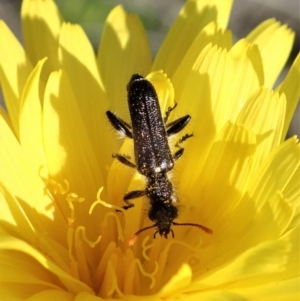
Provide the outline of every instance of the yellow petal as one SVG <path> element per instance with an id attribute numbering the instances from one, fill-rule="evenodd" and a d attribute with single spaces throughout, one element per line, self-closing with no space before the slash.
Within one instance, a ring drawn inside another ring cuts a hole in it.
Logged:
<path id="1" fill-rule="evenodd" d="M 249 194 L 250 197 L 257 202 L 258 210 L 263 205 L 268 202 L 270 197 L 274 196 L 277 192 L 282 193 L 289 181 L 292 176 L 297 170 L 300 164 L 299 160 L 300 152 L 300 148 L 295 137 L 288 140 L 275 149 L 267 159 L 263 163 L 257 172 L 253 176 L 252 183 L 250 183 Z"/>
<path id="2" fill-rule="evenodd" d="M 196 70 L 187 75 L 186 82 L 182 90 L 180 98 L 176 97 L 179 93 L 175 89 L 175 99 L 178 104 L 175 112 L 170 115 L 170 121 L 174 120 L 179 117 L 188 114 L 190 114 L 192 118 L 191 120 L 184 130 L 184 133 L 193 133 L 194 137 L 185 142 L 184 145 L 185 151 L 182 157 L 176 162 L 176 166 L 174 171 L 174 175 L 176 178 L 176 174 L 180 175 L 180 183 L 184 179 L 191 183 L 195 180 L 191 179 L 196 177 L 203 166 L 209 151 L 217 133 L 220 129 L 215 120 L 214 113 L 216 113 L 219 117 L 219 107 L 216 103 L 216 95 L 212 95 L 210 78 L 210 74 L 204 70 L 201 73 Z M 209 58 L 213 58 L 211 61 L 212 74 L 211 76 L 213 81 L 215 77 L 222 80 L 222 73 L 214 72 L 214 66 L 219 62 L 224 63 L 225 57 L 214 51 L 210 53 L 210 46 L 208 49 L 204 50 L 204 56 L 209 56 Z M 176 135 L 172 141 L 172 144 L 176 143 L 181 137 L 180 135 Z M 221 102 L 220 101 L 220 111 L 225 103 Z M 193 164 L 194 160 L 197 160 L 197 165 Z M 186 179 L 187 172 L 192 170 L 189 174 Z M 215 80 L 215 84 L 218 85 L 219 81 Z M 206 67 L 204 62 L 203 69 L 207 68 Z M 181 177 L 182 172 L 186 175 Z M 220 123 L 226 121 L 222 119 Z"/>
<path id="3" fill-rule="evenodd" d="M 112 10 L 108 16 L 104 27 L 98 52 L 98 64 L 102 79 L 112 108 L 120 110 L 123 116 L 124 111 L 128 114 L 124 107 L 119 105 L 126 97 L 126 86 L 130 79 L 132 73 L 140 73 L 145 76 L 149 72 L 151 64 L 151 52 L 145 31 L 141 22 L 136 15 L 125 12 L 122 6 L 119 5 Z"/>
<path id="4" fill-rule="evenodd" d="M 188 99 L 199 99 L 195 103 L 209 102 L 206 105 L 210 107 L 211 113 L 208 114 L 213 116 L 213 121 L 215 125 L 217 134 L 228 120 L 235 120 L 241 109 L 244 105 L 248 97 L 260 87 L 258 73 L 259 68 L 259 56 L 255 48 L 251 47 L 248 43 L 241 41 L 232 48 L 229 52 L 221 49 L 206 47 L 199 56 L 193 67 L 193 71 L 199 72 L 198 79 L 198 84 L 190 93 L 189 98 L 182 94 L 181 97 L 185 97 L 186 101 L 182 101 L 190 111 Z M 201 86 L 202 92 L 199 90 L 198 86 Z M 198 93 L 193 95 L 195 89 Z M 187 78 L 186 83 L 191 79 Z M 198 122 L 195 125 L 200 126 Z"/>
<path id="5" fill-rule="evenodd" d="M 179 105 L 176 109 L 176 114 L 171 114 L 171 120 L 189 113 L 192 117 L 191 121 L 185 129 L 185 133 L 193 133 L 194 137 L 184 143 L 186 150 L 184 154 L 176 164 L 174 174 L 176 183 L 176 174 L 180 175 L 180 187 L 185 190 L 189 190 L 198 176 L 203 167 L 205 160 L 217 133 L 221 130 L 228 118 L 224 112 L 228 111 L 229 104 L 224 98 L 229 92 L 228 85 L 226 81 L 227 76 L 224 70 L 230 70 L 230 59 L 226 51 L 221 50 L 216 47 L 207 46 L 201 53 L 194 65 L 193 70 L 186 79 L 186 83 L 182 91 L 180 99 L 177 98 L 177 94 L 175 94 L 175 98 Z M 178 135 L 173 139 L 175 144 L 181 137 Z M 217 88 L 211 89 L 212 82 Z M 194 164 L 196 159 L 197 165 Z"/>
<path id="6" fill-rule="evenodd" d="M 39 300 L 48 301 L 58 300 L 63 301 L 73 301 L 74 299 L 74 295 L 70 293 L 63 290 L 45 290 L 38 293 L 37 293 L 30 297 L 25 300 L 30 301 L 41 301 Z M 99 299 L 98 299 L 99 301 L 101 300 Z"/>
<path id="7" fill-rule="evenodd" d="M 14 131 L 13 128 L 11 121 L 9 117 L 9 115 L 5 109 L 0 106 L 0 115 L 7 125 L 8 126 L 9 126 L 12 132 Z"/>
<path id="8" fill-rule="evenodd" d="M 190 203 L 195 216 L 200 215 L 206 217 L 210 217 L 209 223 L 209 227 L 216 228 L 221 228 L 220 224 L 213 224 L 218 221 L 222 223 L 223 216 L 227 216 L 236 206 L 240 200 L 246 188 L 246 184 L 249 180 L 253 172 L 254 164 L 253 156 L 256 148 L 256 138 L 254 134 L 243 126 L 235 125 L 228 123 L 217 138 L 210 151 L 202 171 L 196 177 L 193 188 L 190 190 L 194 193 L 189 193 Z M 190 183 L 194 179 L 187 175 L 188 171 L 195 169 L 195 163 L 193 168 L 192 166 L 184 172 L 183 179 L 187 176 Z M 200 150 L 195 148 L 194 153 Z"/>
<path id="9" fill-rule="evenodd" d="M 286 111 L 285 122 L 283 131 L 282 140 L 284 140 L 289 127 L 291 121 L 296 109 L 297 105 L 299 101 L 300 93 L 300 87 L 299 83 L 300 75 L 300 54 L 298 54 L 297 58 L 296 58 L 291 67 L 286 77 L 279 87 L 276 90 L 280 93 L 284 93 L 286 97 Z"/>
<path id="10" fill-rule="evenodd" d="M 240 296 L 246 296 L 248 300 L 259 301 L 287 301 L 285 300 L 294 301 L 299 301 L 299 285 L 300 277 L 294 277 L 292 278 L 286 279 L 278 281 L 271 282 L 270 284 L 264 285 L 260 285 L 255 287 L 243 288 L 240 292 Z"/>
<path id="11" fill-rule="evenodd" d="M 219 49 L 215 46 L 212 48 L 208 45 L 201 53 L 193 67 L 193 71 L 203 74 L 202 79 L 205 81 L 203 83 L 199 82 L 203 89 L 202 94 L 195 95 L 185 99 L 194 99 L 195 104 L 204 101 L 208 101 L 210 108 L 213 113 L 213 122 L 216 128 L 216 131 L 219 132 L 232 114 L 233 110 L 230 95 L 232 91 L 231 85 L 229 85 L 229 80 L 232 85 L 232 75 L 234 74 L 233 67 L 234 62 L 226 50 Z M 189 108 L 188 100 L 187 102 L 186 100 L 186 108 Z M 200 126 L 197 121 L 195 121 L 196 127 Z M 203 85 L 209 83 L 206 89 Z M 197 118 L 201 118 L 198 112 Z"/>
<path id="12" fill-rule="evenodd" d="M 278 227 L 279 231 L 279 235 L 282 235 L 289 228 L 293 218 L 295 214 L 295 211 L 291 205 L 287 201 L 282 193 L 277 193 L 272 197 L 270 197 L 269 201 L 270 207 L 273 213 L 273 218 L 277 227 Z"/>
<path id="13" fill-rule="evenodd" d="M 21 100 L 20 119 L 20 143 L 23 149 L 31 163 L 32 167 L 36 169 L 36 173 L 41 175 L 45 177 L 48 175 L 46 163 L 43 146 L 42 116 L 41 100 L 39 95 L 40 81 L 40 76 L 45 60 L 46 59 L 42 59 L 33 70 L 29 77 L 27 82 L 24 88 Z"/>
<path id="14" fill-rule="evenodd" d="M 88 72 L 92 80 L 94 80 L 97 85 L 101 85 L 99 74 L 97 68 L 96 61 L 93 49 L 91 44 L 81 26 L 68 23 L 63 23 L 60 34 L 59 39 L 59 58 L 62 66 L 66 68 L 70 73 L 71 77 L 73 74 L 74 78 L 73 81 L 77 80 L 76 84 L 79 84 L 81 79 L 85 80 L 86 74 L 77 74 L 77 72 L 83 70 L 75 70 L 81 68 L 81 69 L 86 68 L 86 73 Z M 72 72 L 71 71 L 71 67 L 73 67 Z"/>
<path id="15" fill-rule="evenodd" d="M 177 294 L 185 290 L 190 285 L 192 278 L 192 273 L 191 269 L 188 265 L 184 264 L 168 282 L 159 293 L 160 297 L 164 299 L 172 298 L 176 297 Z"/>
<path id="16" fill-rule="evenodd" d="M 213 0 L 214 1 L 208 0 L 203 1 L 195 0 L 191 0 L 186 2 L 185 6 L 181 10 L 178 17 L 172 26 L 159 51 L 152 66 L 152 70 L 162 70 L 167 73 L 168 76 L 172 78 L 178 64 L 184 56 L 201 30 L 208 24 L 213 21 L 217 23 L 219 27 L 223 29 L 226 28 L 232 4 L 232 0 L 225 0 L 221 1 Z"/>
<path id="17" fill-rule="evenodd" d="M 80 292 L 80 293 L 76 295 L 76 299 L 75 300 L 73 299 L 71 300 L 82 301 L 103 301 L 103 298 L 96 296 L 93 294 L 84 292 Z M 114 301 L 115 300 L 111 298 L 108 298 L 104 300 L 110 301 Z M 122 298 L 121 301 L 126 300 Z"/>
<path id="18" fill-rule="evenodd" d="M 180 100 L 182 90 L 184 85 L 187 81 L 187 77 L 190 75 L 190 71 L 194 65 L 200 55 L 202 50 L 209 44 L 213 46 L 217 45 L 219 47 L 229 50 L 232 45 L 232 37 L 230 31 L 225 31 L 219 28 L 215 22 L 212 22 L 207 25 L 201 30 L 184 56 L 179 62 L 176 70 L 172 78 L 172 82 L 176 89 L 176 98 Z"/>
<path id="19" fill-rule="evenodd" d="M 243 100 L 254 91 L 264 83 L 264 73 L 262 59 L 259 51 L 257 46 L 249 44 L 245 39 L 241 39 L 235 44 L 230 51 L 230 54 L 232 54 L 234 61 L 234 73 L 233 75 L 234 79 L 238 81 L 232 88 L 235 98 L 240 98 L 240 109 L 243 105 Z"/>
<path id="20" fill-rule="evenodd" d="M 109 127 L 109 124 L 104 113 L 108 108 L 107 96 L 104 92 L 103 84 L 101 82 L 97 67 L 96 60 L 92 46 L 85 33 L 79 25 L 73 25 L 68 23 L 64 23 L 61 29 L 59 40 L 59 55 L 61 63 L 67 74 L 72 88 L 74 100 L 76 100 L 87 136 L 92 147 L 97 155 L 96 157 L 102 176 L 106 176 L 107 173 L 102 163 L 111 161 L 111 154 L 112 150 L 109 147 L 110 143 L 104 144 L 103 141 L 107 141 L 111 142 L 113 146 L 117 143 L 113 141 L 111 133 L 105 129 Z M 126 86 L 122 87 L 125 91 Z"/>
<path id="21" fill-rule="evenodd" d="M 283 192 L 285 197 L 292 205 L 296 206 L 300 206 L 300 197 L 299 199 L 300 193 L 300 181 L 298 181 L 299 179 L 299 171 L 296 171 L 291 177 L 286 187 L 284 188 Z"/>
<path id="22" fill-rule="evenodd" d="M 159 300 L 156 294 L 154 295 L 143 295 L 142 297 L 138 295 L 135 295 L 127 294 L 121 296 L 120 300 L 125 301 L 140 301 L 141 299 L 144 301 L 157 301 Z M 106 298 L 104 299 L 100 297 L 94 295 L 90 293 L 82 292 L 76 295 L 76 300 L 74 301 L 104 301 L 102 300 L 110 301 L 114 301 L 118 299 L 114 298 Z"/>
<path id="23" fill-rule="evenodd" d="M 299 248 L 297 231 L 298 230 L 291 231 L 286 235 L 278 240 L 270 241 L 266 241 L 256 246 L 249 249 L 242 254 L 207 277 L 191 284 L 187 291 L 191 291 L 203 288 L 222 287 L 223 290 L 228 291 L 238 291 L 239 286 L 241 295 L 243 295 L 242 287 L 252 287 L 253 291 L 256 286 L 261 285 L 260 286 L 294 277 L 298 274 L 299 267 L 297 263 L 297 259 Z"/>
<path id="24" fill-rule="evenodd" d="M 246 38 L 246 39 L 252 43 L 257 44 L 261 53 L 264 67 L 265 82 L 264 83 L 266 86 L 271 88 L 274 84 L 278 76 L 285 64 L 287 60 L 291 50 L 293 44 L 294 38 L 294 34 L 286 25 L 282 25 L 274 19 L 270 19 L 263 22 L 250 33 Z"/>
<path id="25" fill-rule="evenodd" d="M 209 292 L 201 291 L 199 292 L 195 291 L 190 294 L 187 294 L 188 297 L 187 297 L 189 301 L 196 301 L 200 300 L 211 301 L 247 301 L 242 296 L 236 293 L 222 290 L 215 290 L 211 291 L 207 291 Z"/>
<path id="26" fill-rule="evenodd" d="M 31 167 L 31 162 L 27 160 L 24 152 L 21 148 L 18 142 L 8 126 L 3 119 L 0 119 L 0 139 L 1 143 L 0 152 L 0 172 L 1 184 L 9 191 L 25 203 L 31 208 L 35 208 L 35 211 L 48 216 L 51 220 L 53 211 L 46 209 L 49 205 L 51 209 L 52 200 L 45 192 L 45 185 L 42 179 L 37 174 L 35 168 Z"/>
<path id="27" fill-rule="evenodd" d="M 67 230 L 67 224 L 56 204 L 52 204 L 55 212 L 55 223 L 53 223 L 53 219 L 48 218 L 50 214 L 48 212 L 48 216 L 38 208 L 40 210 L 37 210 L 18 198 L 14 197 L 4 188 L 0 191 L 1 199 L 1 221 L 0 221 L 2 232 L 12 236 L 16 236 L 21 239 L 42 250 L 47 250 L 47 254 L 58 264 L 63 268 L 67 268 L 69 261 L 63 261 L 67 258 L 66 249 L 56 247 L 58 242 L 65 244 L 66 239 L 65 234 Z M 43 205 L 48 205 L 43 203 L 40 198 L 39 202 Z M 60 232 L 56 230 L 60 228 Z"/>
<path id="28" fill-rule="evenodd" d="M 10 119 L 17 137 L 19 136 L 19 111 L 21 94 L 28 76 L 32 69 L 32 67 L 21 45 L 3 21 L 0 19 L 0 47 L 1 51 L 0 62 L 0 80 L 2 91 Z"/>
<path id="29" fill-rule="evenodd" d="M 11 260 L 7 261 L 12 263 L 13 267 L 9 269 L 14 270 L 14 276 L 18 275 L 18 271 L 24 270 L 23 275 L 30 270 L 38 270 L 41 272 L 37 273 L 38 276 L 35 281 L 39 282 L 42 275 L 45 277 L 57 277 L 63 288 L 72 294 L 76 294 L 83 291 L 91 292 L 91 288 L 71 275 L 70 271 L 66 271 L 62 269 L 55 264 L 52 259 L 46 256 L 41 252 L 37 250 L 30 245 L 26 243 L 26 242 L 10 236 L 1 235 L 0 244 L 0 249 L 2 250 L 15 251 L 10 253 L 10 259 Z M 48 282 L 48 287 L 53 287 L 53 280 Z M 31 269 L 28 268 L 26 262 L 30 260 L 31 265 Z M 14 260 L 15 257 L 19 264 L 17 264 Z M 24 260 L 25 257 L 28 260 Z M 0 266 L 3 266 L 2 262 Z M 9 267 L 3 267 L 7 269 Z"/>
<path id="30" fill-rule="evenodd" d="M 96 159 L 96 155 L 88 139 L 81 115 L 66 74 L 62 71 L 51 73 L 51 75 L 46 86 L 43 116 L 44 144 L 47 161 L 50 175 L 57 182 L 62 184 L 65 180 L 69 183 L 71 192 L 75 193 L 80 197 L 84 197 L 86 201 L 82 206 L 82 212 L 88 212 L 91 202 L 94 201 L 98 190 L 103 185 L 103 181 L 99 166 Z M 67 202 L 61 204 L 61 206 L 67 207 Z"/>
<path id="31" fill-rule="evenodd" d="M 32 238 L 34 232 L 41 229 L 36 229 L 30 220 L 26 215 L 26 206 L 24 211 L 16 198 L 11 195 L 3 186 L 0 191 L 1 201 L 1 222 L 0 220 L 1 225 L 2 233 L 13 234 L 17 229 L 18 236 L 30 241 L 30 235 Z M 16 229 L 16 225 L 19 227 Z"/>
<path id="32" fill-rule="evenodd" d="M 255 155 L 257 159 L 256 163 L 259 167 L 262 160 L 276 147 L 280 144 L 284 122 L 286 101 L 284 95 L 279 96 L 278 93 L 275 93 L 265 88 L 261 88 L 249 98 L 239 115 L 236 122 L 244 125 L 256 134 L 258 143 Z"/>
<path id="33" fill-rule="evenodd" d="M 258 79 L 251 60 L 248 56 L 248 48 L 244 47 L 243 53 L 239 55 L 233 55 L 227 51 L 208 46 L 201 53 L 193 67 L 194 71 L 186 79 L 186 84 L 178 101 L 178 110 L 185 110 L 184 113 L 189 113 L 193 116 L 190 125 L 192 129 L 185 131 L 194 133 L 195 138 L 190 139 L 186 144 L 186 152 L 190 158 L 185 163 L 185 156 L 176 163 L 176 170 L 180 170 L 179 174 L 191 185 L 194 183 L 194 177 L 198 177 L 216 135 L 220 132 L 224 125 L 229 120 L 234 120 L 240 111 L 249 96 L 249 93 L 253 93 L 259 86 Z M 252 72 L 248 72 L 249 79 L 241 78 L 240 73 L 235 71 L 235 64 L 241 63 L 248 70 L 252 70 Z M 181 165 L 185 167 L 185 176 L 182 176 Z M 194 171 L 187 176 L 186 171 Z M 197 162 L 196 168 L 193 162 Z M 240 95 L 236 91 L 241 91 Z"/>
<path id="34" fill-rule="evenodd" d="M 53 70 L 59 69 L 58 54 L 57 48 L 58 46 L 58 37 L 62 21 L 61 17 L 55 3 L 51 0 L 37 0 L 33 1 L 29 0 L 24 0 L 22 3 L 21 15 L 22 21 L 22 26 L 25 48 L 31 61 L 34 65 L 41 59 L 48 56 L 48 63 L 46 64 L 47 76 Z"/>
<path id="35" fill-rule="evenodd" d="M 258 211 L 255 207 L 254 200 L 248 198 L 247 193 L 231 214 L 223 216 L 223 219 L 218 221 L 219 223 L 211 228 L 215 231 L 211 237 L 215 243 L 208 243 L 205 248 L 201 248 L 201 264 L 198 269 L 194 272 L 194 278 L 198 279 L 194 287 L 198 286 L 198 290 L 205 289 L 208 287 L 214 287 L 214 275 L 221 273 L 219 278 L 220 284 L 222 281 L 222 275 L 227 273 L 226 267 L 231 267 L 232 258 L 242 257 L 248 252 L 252 252 L 256 253 L 256 248 L 259 251 L 265 242 L 277 242 L 280 235 L 285 229 L 280 226 L 286 227 L 291 218 L 293 211 L 290 206 L 278 197 L 275 204 L 274 199 L 270 199 Z M 297 229 L 289 239 L 296 250 L 298 247 L 295 243 Z M 295 255 L 299 251 L 295 250 L 291 253 L 294 258 L 291 258 L 291 265 L 295 259 Z M 218 204 L 215 205 L 215 209 L 224 202 L 224 199 L 220 199 Z M 285 273 L 290 271 L 290 266 L 288 266 L 281 272 Z M 282 246 L 287 246 L 287 241 L 279 243 Z M 226 277 L 223 277 L 223 283 L 227 282 Z M 267 261 L 260 264 L 268 266 Z M 262 268 L 261 277 L 265 276 Z M 241 280 L 244 272 L 240 271 Z M 237 276 L 235 281 L 239 282 L 239 276 Z M 209 283 L 204 280 L 208 277 Z M 268 248 L 273 248 L 271 243 Z M 282 260 L 284 260 L 284 254 L 282 254 Z M 227 248 L 229 244 L 232 248 Z M 281 239 L 285 239 L 283 235 Z M 257 273 L 260 273 L 258 268 Z M 283 276 L 278 274 L 278 277 Z"/>
<path id="36" fill-rule="evenodd" d="M 52 279 L 52 275 L 34 260 L 28 256 L 24 256 L 21 252 L 16 252 L 13 257 L 7 250 L 10 251 L 16 249 L 12 246 L 7 243 L 11 241 L 5 236 L 0 235 L 2 240 L 8 244 L 4 246 L 1 243 L 1 262 L 2 272 L 5 272 L 5 282 L 9 284 L 10 283 L 17 285 L 17 284 L 26 286 L 34 285 L 38 285 L 50 288 L 54 288 L 59 289 L 59 287 L 53 283 Z M 16 246 L 18 243 L 17 239 L 15 239 Z M 3 249 L 7 251 L 3 253 Z M 27 245 L 24 242 L 23 245 Z M 18 242 L 22 245 L 22 243 Z"/>
<path id="37" fill-rule="evenodd" d="M 294 210 L 294 215 L 292 220 L 289 226 L 291 229 L 295 227 L 299 224 L 300 216 L 300 183 L 299 179 L 300 175 L 299 171 L 296 171 L 292 176 L 284 189 L 282 193 L 285 199 L 290 205 Z"/>
<path id="38" fill-rule="evenodd" d="M 174 89 L 172 84 L 169 78 L 167 78 L 165 73 L 159 72 L 153 72 L 147 76 L 147 78 L 154 86 L 159 100 L 161 112 L 164 117 L 169 107 L 174 107 L 175 104 L 174 99 Z"/>

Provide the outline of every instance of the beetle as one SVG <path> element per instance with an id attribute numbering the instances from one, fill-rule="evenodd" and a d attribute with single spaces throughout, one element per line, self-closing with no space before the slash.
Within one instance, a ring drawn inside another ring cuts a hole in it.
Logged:
<path id="1" fill-rule="evenodd" d="M 126 122 L 110 111 L 106 112 L 108 120 L 115 129 L 133 140 L 134 147 L 135 163 L 131 163 L 128 156 L 120 154 L 113 154 L 113 157 L 129 167 L 136 168 L 139 173 L 146 177 L 146 188 L 143 190 L 134 190 L 124 195 L 123 199 L 125 203 L 123 209 L 127 210 L 135 205 L 129 201 L 146 195 L 150 202 L 150 206 L 148 214 L 149 219 L 155 223 L 151 226 L 143 228 L 136 232 L 132 239 L 131 245 L 133 244 L 138 234 L 144 231 L 155 227 L 154 239 L 157 233 L 167 238 L 169 233 L 174 237 L 174 233 L 171 227 L 172 225 L 189 226 L 194 226 L 199 228 L 206 232 L 211 234 L 212 230 L 199 224 L 189 223 L 177 223 L 173 221 L 178 217 L 177 199 L 172 182 L 170 180 L 169 173 L 174 167 L 174 162 L 182 156 L 184 149 L 181 145 L 183 141 L 189 139 L 194 134 L 186 134 L 174 145 L 179 149 L 172 155 L 168 139 L 169 137 L 178 133 L 183 130 L 190 120 L 192 116 L 186 115 L 167 124 L 168 117 L 178 104 L 169 107 L 164 118 L 162 116 L 156 91 L 154 87 L 149 80 L 138 74 L 133 74 L 127 86 L 128 99 L 128 104 L 131 120 L 131 124 Z"/>

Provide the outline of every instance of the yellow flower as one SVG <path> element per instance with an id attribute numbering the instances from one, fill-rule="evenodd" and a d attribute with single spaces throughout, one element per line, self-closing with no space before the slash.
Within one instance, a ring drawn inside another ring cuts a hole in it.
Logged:
<path id="1" fill-rule="evenodd" d="M 119 5 L 108 15 L 97 56 L 80 26 L 64 23 L 52 0 L 23 0 L 22 19 L 25 48 L 24 50 L 4 23 L 0 22 L 0 79 L 7 110 L 0 110 L 0 228 L 0 258 L 1 262 L 0 295 L 3 300 L 170 300 L 296 300 L 299 296 L 299 145 L 296 137 L 283 141 L 299 98 L 300 55 L 295 61 L 283 82 L 273 91 L 273 85 L 288 57 L 295 35 L 285 26 L 272 19 L 266 21 L 253 30 L 247 37 L 233 44 L 231 34 L 226 28 L 232 4 L 232 0 L 190 0 L 185 4 L 153 62 L 144 30 L 138 18 L 125 12 Z M 199 223 L 212 229 L 214 233 L 209 235 L 194 227 L 174 227 L 175 238 L 153 237 L 154 229 L 142 232 L 133 247 L 128 245 L 129 238 L 138 230 L 151 224 L 145 211 L 146 198 L 134 200 L 135 207 L 125 212 L 115 212 L 123 205 L 123 197 L 126 192 L 145 188 L 145 179 L 132 169 L 113 159 L 111 155 L 116 152 L 133 156 L 132 141 L 118 139 L 105 117 L 106 110 L 114 110 L 129 123 L 129 115 L 126 106 L 126 85 L 132 74 L 137 72 L 147 76 L 157 89 L 163 114 L 175 101 L 179 104 L 170 117 L 170 121 L 189 113 L 192 118 L 185 131 L 195 136 L 184 143 L 185 153 L 176 163 L 171 178 L 180 202 L 178 222 Z"/>

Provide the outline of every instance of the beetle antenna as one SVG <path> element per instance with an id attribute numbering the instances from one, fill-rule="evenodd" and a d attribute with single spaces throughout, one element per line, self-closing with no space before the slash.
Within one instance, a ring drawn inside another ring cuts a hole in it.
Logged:
<path id="1" fill-rule="evenodd" d="M 172 222 L 173 225 L 178 226 L 191 226 L 199 228 L 205 232 L 209 234 L 213 234 L 213 231 L 211 229 L 199 224 L 191 223 L 180 223 Z"/>
<path id="2" fill-rule="evenodd" d="M 131 246 L 134 245 L 134 244 L 136 240 L 138 235 L 143 232 L 149 229 L 157 227 L 157 224 L 153 224 L 153 225 L 143 228 L 137 231 L 130 239 L 128 243 L 130 247 Z M 156 235 L 156 232 L 155 233 Z"/>

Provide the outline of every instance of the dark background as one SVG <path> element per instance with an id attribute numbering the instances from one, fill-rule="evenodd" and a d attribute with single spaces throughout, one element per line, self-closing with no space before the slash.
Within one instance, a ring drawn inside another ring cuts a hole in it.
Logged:
<path id="1" fill-rule="evenodd" d="M 64 19 L 69 22 L 81 24 L 91 40 L 96 49 L 98 46 L 99 40 L 105 19 L 111 8 L 118 4 L 122 4 L 126 10 L 135 13 L 139 15 L 147 31 L 153 53 L 156 53 L 164 38 L 170 26 L 173 22 L 185 0 L 168 0 L 160 1 L 136 0 L 55 0 Z M 234 36 L 236 40 L 243 37 L 249 33 L 253 28 L 266 19 L 274 17 L 282 23 L 286 23 L 292 29 L 296 32 L 296 37 L 293 49 L 288 63 L 279 80 L 279 83 L 285 75 L 291 64 L 299 52 L 300 48 L 300 0 L 289 0 L 285 1 L 279 0 L 235 0 L 228 28 L 233 31 Z M 0 19 L 3 19 L 15 34 L 22 43 L 20 16 L 21 0 L 0 0 Z M 300 135 L 300 108 L 299 104 L 297 110 L 289 131 L 288 136 Z M 4 104 L 0 90 L 0 105 Z"/>

